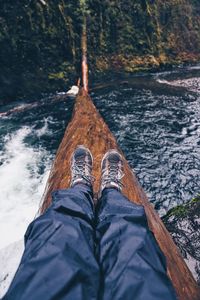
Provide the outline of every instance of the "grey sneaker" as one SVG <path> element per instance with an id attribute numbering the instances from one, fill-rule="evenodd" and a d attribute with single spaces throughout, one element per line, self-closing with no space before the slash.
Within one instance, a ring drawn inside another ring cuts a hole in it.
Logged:
<path id="1" fill-rule="evenodd" d="M 101 167 L 102 172 L 101 177 L 100 195 L 105 188 L 115 188 L 120 191 L 122 190 L 123 185 L 121 180 L 124 175 L 123 170 L 123 162 L 122 157 L 118 152 L 117 150 L 113 149 L 107 152 L 104 156 L 102 160 Z"/>
<path id="2" fill-rule="evenodd" d="M 78 183 L 82 183 L 91 186 L 95 178 L 91 175 L 93 162 L 93 158 L 91 152 L 85 147 L 81 145 L 77 147 L 73 153 L 71 160 L 71 182 L 70 186 L 72 187 Z"/>

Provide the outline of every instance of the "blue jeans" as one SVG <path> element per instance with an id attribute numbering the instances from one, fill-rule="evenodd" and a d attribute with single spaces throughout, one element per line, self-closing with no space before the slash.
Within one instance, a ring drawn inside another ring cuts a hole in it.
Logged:
<path id="1" fill-rule="evenodd" d="M 72 188 L 56 191 L 52 194 L 53 202 L 46 212 L 31 223 L 28 228 L 25 237 L 25 250 L 18 269 L 7 293 L 2 299 L 17 300 L 77 300 L 81 299 L 86 300 L 101 299 L 110 300 L 127 299 L 144 300 L 176 300 L 175 292 L 167 275 L 165 258 L 148 226 L 144 208 L 131 202 L 116 189 L 105 189 L 96 209 L 94 207 L 92 190 L 86 185 L 78 184 Z"/>

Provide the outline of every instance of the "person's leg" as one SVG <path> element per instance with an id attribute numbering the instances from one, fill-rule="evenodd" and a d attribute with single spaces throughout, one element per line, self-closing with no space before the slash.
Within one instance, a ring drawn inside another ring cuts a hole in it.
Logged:
<path id="1" fill-rule="evenodd" d="M 35 220 L 29 226 L 25 238 L 25 250 L 21 262 L 9 289 L 7 293 L 3 299 L 25 300 L 70 299 L 96 299 L 98 290 L 99 274 L 99 268 L 94 255 L 94 243 L 93 239 L 94 231 L 94 223 L 92 199 L 92 194 L 90 188 L 85 185 L 80 184 L 68 190 L 60 190 L 53 193 L 53 205 L 48 209 L 46 213 Z"/>
<path id="2" fill-rule="evenodd" d="M 52 194 L 53 200 L 52 206 L 41 216 L 32 222 L 28 228 L 25 238 L 25 250 L 19 267 L 8 291 L 3 300 L 62 300 L 97 299 L 99 283 L 99 267 L 95 257 L 94 240 L 94 213 L 91 187 L 85 184 L 81 181 L 77 171 L 76 165 L 76 176 L 72 176 L 72 181 L 76 183 L 73 187 L 67 190 L 60 190 L 56 191 Z M 84 179 L 87 179 L 85 172 Z M 82 161 L 79 160 L 79 166 Z"/>
<path id="3" fill-rule="evenodd" d="M 101 285 L 101 299 L 127 299 L 142 300 L 146 299 L 151 300 L 171 300 L 176 299 L 175 293 L 166 272 L 166 264 L 165 259 L 153 235 L 148 228 L 145 213 L 142 206 L 135 205 L 123 196 L 120 192 L 113 188 L 104 190 L 100 201 L 99 216 L 99 220 L 97 230 L 97 238 L 99 245 L 99 263 L 101 267 L 102 280 Z"/>
<path id="4" fill-rule="evenodd" d="M 149 230 L 144 209 L 144 208 L 131 202 L 120 192 L 121 186 L 119 183 L 121 166 L 119 164 L 116 168 L 118 178 L 115 182 L 115 165 L 118 158 L 113 156 L 112 167 L 108 161 L 106 163 L 106 177 L 104 170 L 102 184 L 103 189 L 101 199 L 99 200 L 97 234 L 97 240 L 99 244 L 99 262 L 102 276 L 101 287 L 101 294 L 100 299 L 110 300 L 111 299 L 157 300 L 172 300 L 176 299 L 174 290 L 166 272 L 166 264 L 165 259 L 153 235 Z M 110 176 L 110 169 L 112 174 Z"/>

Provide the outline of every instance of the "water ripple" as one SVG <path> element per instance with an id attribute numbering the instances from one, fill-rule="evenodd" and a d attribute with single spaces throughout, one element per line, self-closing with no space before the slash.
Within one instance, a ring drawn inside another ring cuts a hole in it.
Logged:
<path id="1" fill-rule="evenodd" d="M 162 216 L 168 209 L 178 204 L 188 201 L 199 192 L 200 182 L 199 174 L 200 164 L 200 97 L 196 97 L 194 101 L 188 102 L 187 97 L 182 94 L 173 96 L 171 93 L 163 95 L 159 92 L 159 94 L 150 90 L 132 88 L 114 87 L 111 92 L 107 91 L 99 95 L 96 93 L 93 97 L 96 105 L 116 137 L 118 142 L 131 165 L 134 169 L 142 185 L 146 191 L 151 201 L 159 211 Z"/>

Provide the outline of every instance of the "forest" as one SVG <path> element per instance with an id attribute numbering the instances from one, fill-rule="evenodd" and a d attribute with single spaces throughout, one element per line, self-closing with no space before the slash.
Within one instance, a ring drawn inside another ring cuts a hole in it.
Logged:
<path id="1" fill-rule="evenodd" d="M 158 0 L 103 0 L 87 0 L 87 8 L 83 7 L 82 1 L 46 0 L 28 0 L 18 1 L 9 0 L 0 2 L 0 104 L 21 97 L 66 89 L 67 85 L 74 83 L 80 75 L 81 41 L 81 33 L 83 21 L 83 15 L 87 14 L 88 53 L 91 79 L 100 78 L 108 73 L 130 73 L 147 70 L 155 70 L 166 68 L 184 63 L 192 63 L 199 60 L 200 44 L 200 6 L 198 0 L 170 0 L 166 1 Z"/>

